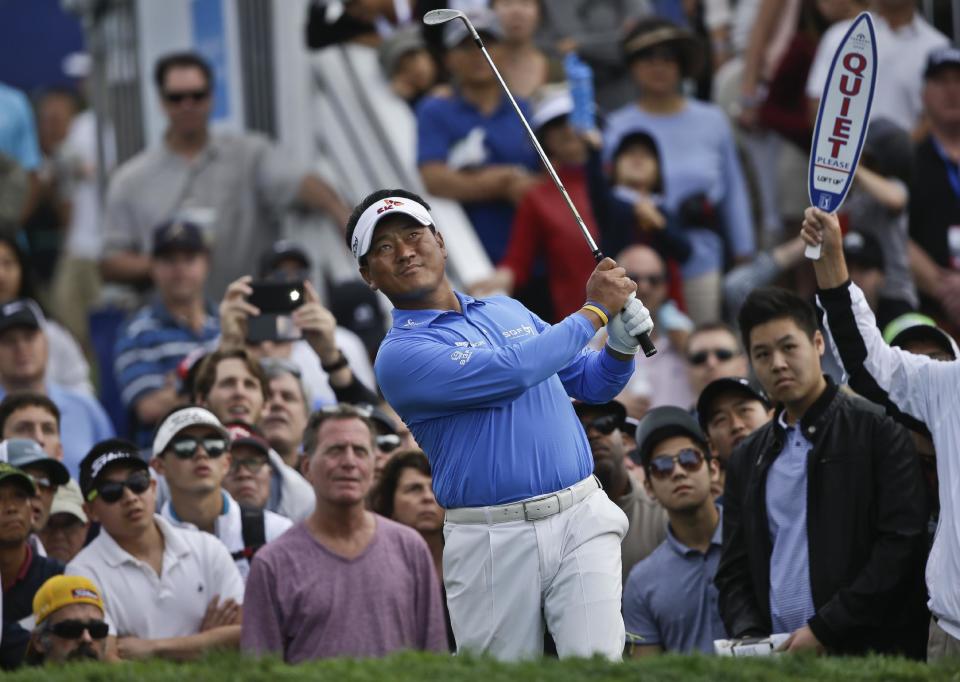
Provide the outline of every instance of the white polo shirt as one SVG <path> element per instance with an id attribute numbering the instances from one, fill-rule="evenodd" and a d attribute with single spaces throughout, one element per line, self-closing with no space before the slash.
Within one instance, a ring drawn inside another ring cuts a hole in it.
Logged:
<path id="1" fill-rule="evenodd" d="M 234 558 L 238 569 L 244 581 L 246 581 L 250 566 L 248 558 L 236 558 L 237 554 L 242 552 L 245 547 L 242 532 L 242 518 L 240 506 L 226 491 L 221 491 L 223 498 L 223 509 L 215 523 L 214 534 L 225 546 L 228 551 Z M 265 538 L 267 544 L 281 535 L 294 524 L 291 520 L 268 510 L 264 510 Z M 177 527 L 197 530 L 196 526 L 187 522 L 181 521 L 176 515 L 172 507 L 172 501 L 168 499 L 160 512 L 163 517 Z"/>
<path id="2" fill-rule="evenodd" d="M 104 530 L 66 566 L 65 574 L 86 576 L 100 588 L 106 608 L 105 617 L 112 635 L 156 639 L 192 635 L 198 633 L 208 602 L 218 594 L 221 601 L 231 598 L 241 604 L 244 593 L 244 583 L 229 553 L 221 542 L 211 535 L 194 530 L 176 528 L 159 515 L 153 516 L 165 542 L 160 576 L 148 564 L 137 559 L 120 547 Z"/>

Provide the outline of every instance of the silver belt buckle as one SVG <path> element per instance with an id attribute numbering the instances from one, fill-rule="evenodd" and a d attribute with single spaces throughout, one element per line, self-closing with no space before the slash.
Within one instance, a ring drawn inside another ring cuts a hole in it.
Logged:
<path id="1" fill-rule="evenodd" d="M 553 494 L 535 501 L 528 502 L 523 504 L 524 521 L 533 521 L 541 519 L 554 514 L 560 511 L 560 499 L 558 494 Z M 536 511 L 540 511 L 534 508 L 547 505 L 551 500 L 555 500 L 556 507 L 556 511 L 546 513 L 537 515 L 531 518 L 530 512 L 532 507 Z"/>

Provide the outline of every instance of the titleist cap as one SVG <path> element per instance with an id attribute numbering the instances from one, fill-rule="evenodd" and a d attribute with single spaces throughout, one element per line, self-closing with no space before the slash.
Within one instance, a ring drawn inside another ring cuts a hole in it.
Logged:
<path id="1" fill-rule="evenodd" d="M 351 250 L 354 256 L 358 261 L 368 252 L 376 226 L 381 219 L 396 214 L 404 214 L 413 218 L 423 226 L 433 225 L 432 217 L 426 207 L 416 201 L 401 197 L 387 197 L 369 206 L 361 215 L 355 227 L 351 244 Z"/>

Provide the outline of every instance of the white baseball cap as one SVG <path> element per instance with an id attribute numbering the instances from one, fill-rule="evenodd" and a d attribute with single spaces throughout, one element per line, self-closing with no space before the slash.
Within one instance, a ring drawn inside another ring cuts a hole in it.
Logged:
<path id="1" fill-rule="evenodd" d="M 152 453 L 154 457 L 158 457 L 166 448 L 177 434 L 188 427 L 196 425 L 208 426 L 216 430 L 228 441 L 230 440 L 230 433 L 222 424 L 213 413 L 202 407 L 192 406 L 172 412 L 159 426 L 153 443 Z"/>
<path id="2" fill-rule="evenodd" d="M 358 261 L 368 252 L 376 226 L 380 220 L 394 214 L 404 214 L 413 218 L 423 226 L 433 225 L 433 219 L 426 207 L 414 200 L 403 197 L 386 197 L 368 207 L 361 215 L 354 230 L 351 245 L 351 250 L 354 256 Z"/>

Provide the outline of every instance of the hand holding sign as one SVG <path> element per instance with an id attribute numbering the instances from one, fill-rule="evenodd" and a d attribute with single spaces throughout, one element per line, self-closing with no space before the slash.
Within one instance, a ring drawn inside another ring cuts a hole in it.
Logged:
<path id="1" fill-rule="evenodd" d="M 820 102 L 811 149 L 808 178 L 808 191 L 811 205 L 827 212 L 835 212 L 845 199 L 855 173 L 867 130 L 877 74 L 876 37 L 872 20 L 868 12 L 862 12 L 848 30 L 834 56 Z M 808 245 L 804 255 L 813 260 L 820 258 L 820 247 Z"/>

